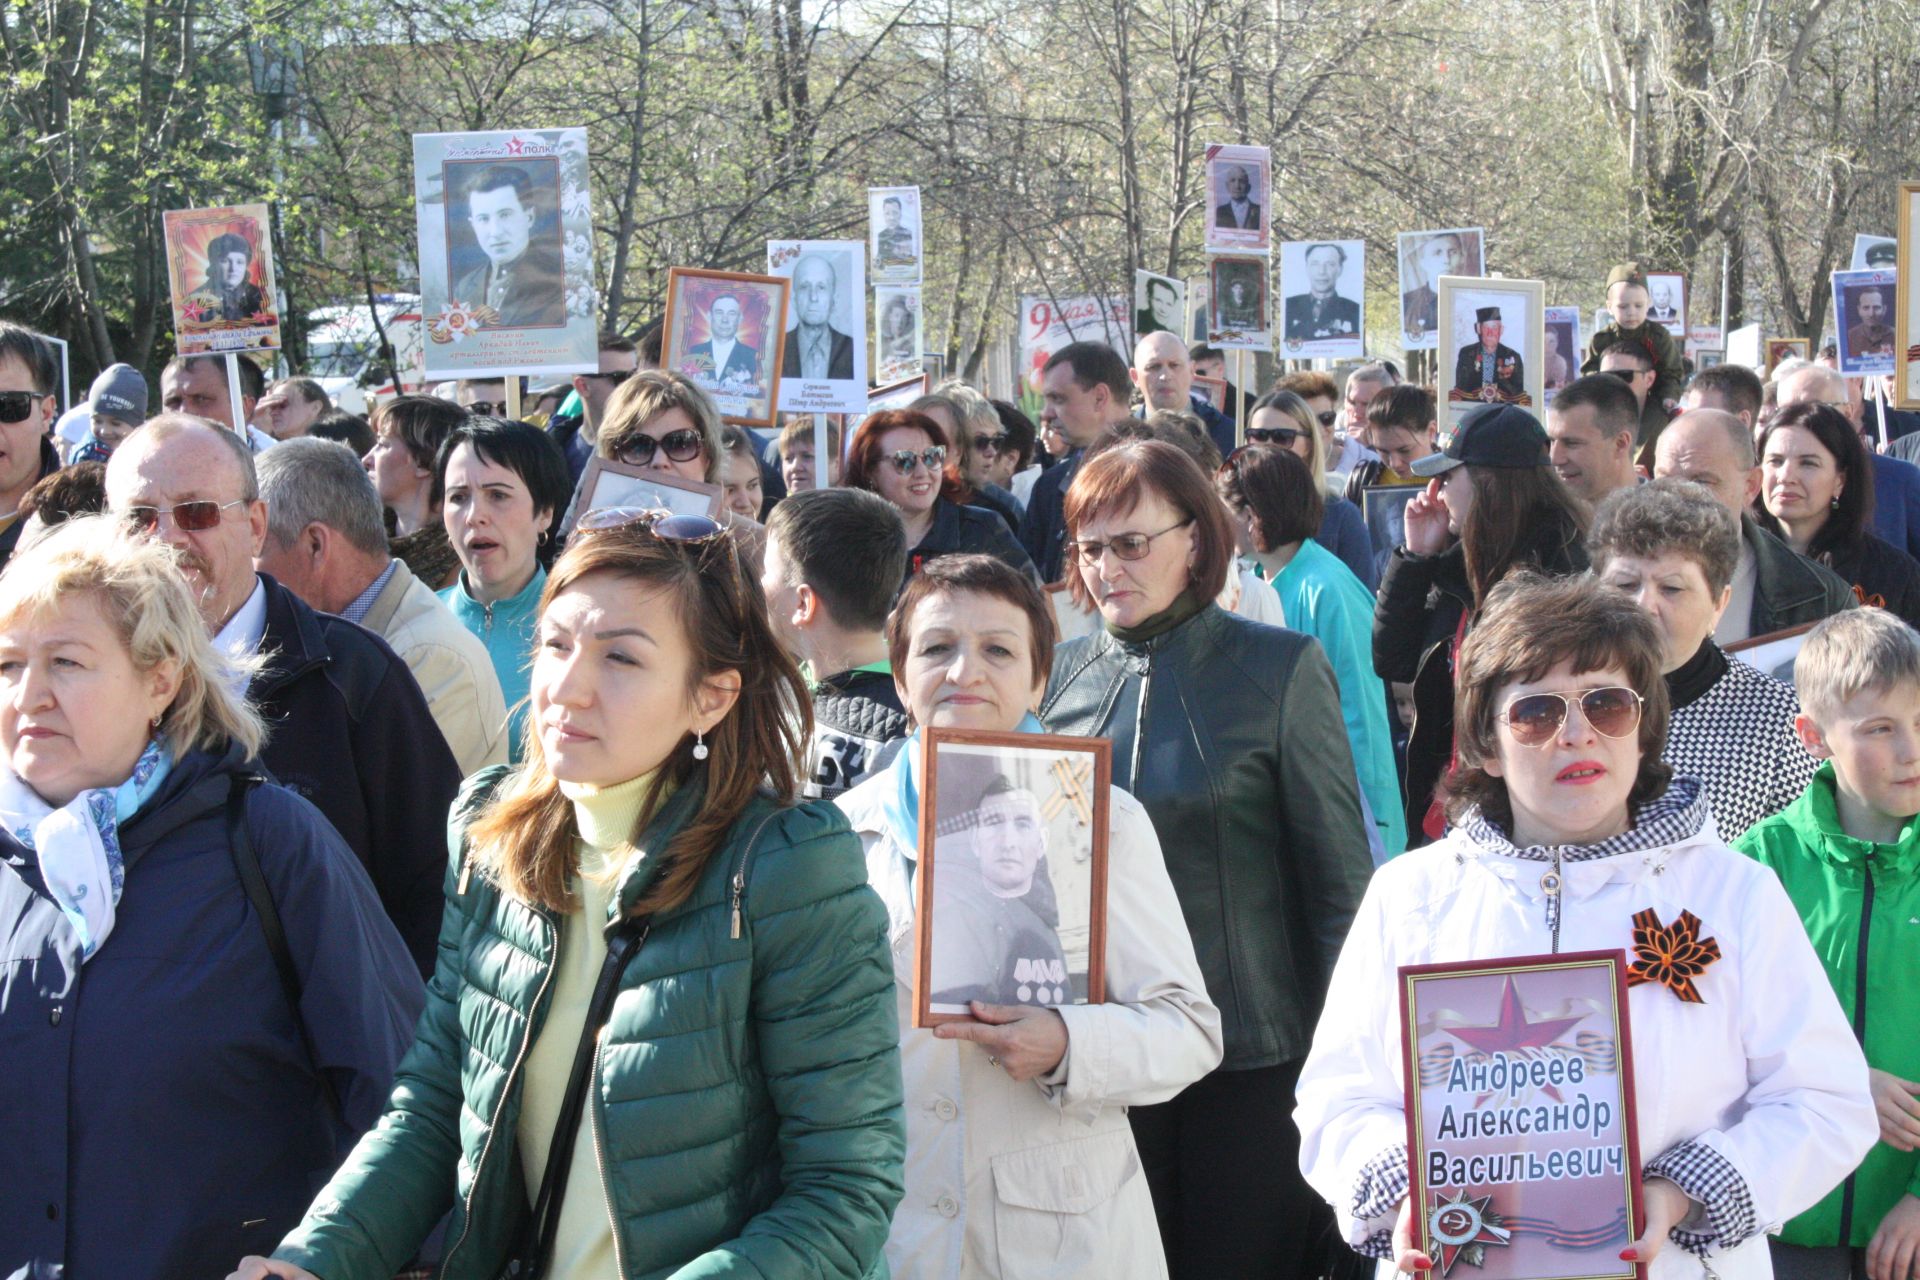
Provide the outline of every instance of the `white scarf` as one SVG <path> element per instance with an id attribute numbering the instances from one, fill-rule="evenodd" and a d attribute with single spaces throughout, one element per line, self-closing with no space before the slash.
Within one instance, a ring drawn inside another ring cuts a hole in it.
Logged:
<path id="1" fill-rule="evenodd" d="M 8 766 L 0 764 L 0 823 L 38 857 L 41 874 L 51 896 L 73 930 L 80 945 L 82 962 L 92 958 L 113 928 L 124 881 L 124 866 L 117 828 L 156 792 L 169 771 L 166 756 L 157 740 L 148 742 L 128 779 L 116 787 L 84 790 L 57 810 L 40 797 Z"/>

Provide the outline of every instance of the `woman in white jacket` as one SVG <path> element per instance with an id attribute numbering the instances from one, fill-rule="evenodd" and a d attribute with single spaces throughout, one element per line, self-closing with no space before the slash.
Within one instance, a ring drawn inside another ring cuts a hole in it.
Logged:
<path id="1" fill-rule="evenodd" d="M 837 799 L 866 846 L 870 882 L 889 908 L 901 1027 L 907 1122 L 906 1194 L 895 1216 L 885 1252 L 894 1280 L 1077 1280 L 1157 1280 L 1168 1275 L 1149 1192 L 1127 1119 L 1128 1105 L 1163 1102 L 1212 1070 L 1223 1056 L 1220 1013 L 1211 1002 L 1153 828 L 1139 802 L 1117 788 L 1111 793 L 1106 949 L 1106 1003 L 1058 1008 L 973 1004 L 973 1020 L 911 1030 L 920 747 L 916 734 L 888 768 Z M 1054 642 L 1052 609 L 1030 580 L 990 556 L 935 559 L 910 581 L 889 623 L 888 642 L 896 686 L 915 725 L 1040 732 L 1032 712 L 1046 686 Z"/>
<path id="2" fill-rule="evenodd" d="M 1720 842 L 1698 780 L 1674 778 L 1660 760 L 1668 713 L 1659 639 L 1644 612 L 1593 581 L 1520 576 L 1497 587 L 1459 658 L 1452 830 L 1438 843 L 1390 862 L 1375 875 L 1340 958 L 1297 1094 L 1303 1172 L 1339 1214 L 1351 1245 L 1408 1272 L 1432 1267 L 1412 1243 L 1396 970 L 1403 965 L 1618 948 L 1636 959 L 1635 915 L 1670 928 L 1687 913 L 1718 950 L 1629 988 L 1639 1139 L 1645 1182 L 1645 1231 L 1630 1249 L 1652 1280 L 1701 1276 L 1766 1278 L 1772 1274 L 1763 1233 L 1815 1202 L 1856 1166 L 1877 1135 L 1866 1065 L 1779 881 Z"/>

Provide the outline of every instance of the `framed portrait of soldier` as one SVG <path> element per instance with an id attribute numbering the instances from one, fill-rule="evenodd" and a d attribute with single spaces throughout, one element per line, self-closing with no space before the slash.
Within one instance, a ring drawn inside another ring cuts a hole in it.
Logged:
<path id="1" fill-rule="evenodd" d="M 1365 242 L 1356 239 L 1283 242 L 1279 258 L 1282 301 L 1280 353 L 1285 359 L 1358 358 L 1365 356 L 1364 325 Z"/>
<path id="2" fill-rule="evenodd" d="M 1793 358 L 1808 359 L 1811 342 L 1805 338 L 1780 338 L 1770 337 L 1764 340 L 1764 359 L 1763 378 L 1770 380 L 1776 368 L 1782 361 Z"/>
<path id="3" fill-rule="evenodd" d="M 586 129 L 560 129 L 413 135 L 415 195 L 427 381 L 592 372 L 598 369 L 597 319 L 598 297 L 593 268 Z"/>
<path id="4" fill-rule="evenodd" d="M 1209 259 L 1211 313 L 1209 319 L 1208 344 L 1221 348 L 1271 351 L 1273 344 L 1271 301 L 1268 284 L 1269 261 L 1266 257 L 1215 255 Z"/>
<path id="5" fill-rule="evenodd" d="M 1580 336 L 1580 308 L 1571 306 L 1544 308 L 1543 404 L 1551 406 L 1558 390 L 1579 375 L 1581 359 Z"/>
<path id="6" fill-rule="evenodd" d="M 1895 405 L 1903 409 L 1920 409 L 1920 294 L 1911 287 L 1915 250 L 1920 247 L 1920 182 L 1904 182 L 1899 185 L 1896 204 L 1897 230 L 1896 304 L 1895 309 L 1896 343 Z"/>
<path id="7" fill-rule="evenodd" d="M 790 287 L 781 381 L 777 390 L 777 409 L 785 413 L 863 413 L 868 385 L 865 319 L 864 243 L 854 241 L 772 240 L 767 242 L 768 274 L 788 278 Z"/>
<path id="8" fill-rule="evenodd" d="M 789 280 L 779 277 L 675 267 L 670 269 L 663 327 L 663 367 L 687 376 L 713 397 L 724 419 L 742 426 L 772 428 L 777 424 L 775 396 L 784 357 Z"/>
<path id="9" fill-rule="evenodd" d="M 1441 410 L 1441 431 L 1451 432 L 1468 410 L 1485 403 L 1517 404 L 1541 416 L 1544 403 L 1544 285 L 1537 281 L 1441 276 L 1437 296 L 1442 331 L 1437 363 L 1437 397 Z"/>
<path id="10" fill-rule="evenodd" d="M 1878 269 L 1896 270 L 1898 265 L 1898 242 L 1896 238 L 1857 233 L 1854 239 L 1849 269 L 1857 270 Z"/>
<path id="11" fill-rule="evenodd" d="M 1207 276 L 1202 275 L 1188 280 L 1186 293 L 1188 310 L 1187 335 L 1189 343 L 1204 343 L 1208 335 L 1210 312 L 1211 286 Z"/>
<path id="12" fill-rule="evenodd" d="M 905 287 L 875 286 L 874 293 L 875 334 L 874 342 L 875 360 L 874 382 L 884 386 L 923 372 L 921 353 L 924 342 L 921 289 L 917 286 Z"/>
<path id="13" fill-rule="evenodd" d="M 923 251 L 920 188 L 916 186 L 868 188 L 869 238 L 873 279 L 876 284 L 919 284 L 923 277 Z"/>
<path id="14" fill-rule="evenodd" d="M 932 728 L 922 734 L 914 1026 L 927 1027 L 971 1016 L 971 1002 L 1053 1008 L 1103 1003 L 1111 745 L 1108 740 L 1038 734 L 978 732 Z"/>
<path id="15" fill-rule="evenodd" d="M 1207 194 L 1204 245 L 1208 252 L 1269 252 L 1271 248 L 1271 151 L 1263 146 L 1211 144 L 1206 147 L 1204 171 Z"/>
<path id="16" fill-rule="evenodd" d="M 163 225 L 177 351 L 181 356 L 280 349 L 281 340 L 268 205 L 250 205 L 164 212 Z"/>
<path id="17" fill-rule="evenodd" d="M 1438 280 L 1443 276 L 1480 277 L 1484 271 L 1484 231 L 1480 228 L 1446 228 L 1397 234 L 1402 345 L 1406 351 L 1435 349 L 1439 333 Z"/>
<path id="18" fill-rule="evenodd" d="M 1892 269 L 1833 272 L 1832 279 L 1839 372 L 1848 377 L 1878 376 L 1895 373 L 1895 332 L 1891 322 L 1895 298 L 1896 271 Z"/>
<path id="19" fill-rule="evenodd" d="M 1684 343 L 1687 337 L 1687 279 L 1684 274 L 1648 272 L 1646 278 L 1649 300 L 1648 319 L 1663 324 L 1672 335 Z"/>
<path id="20" fill-rule="evenodd" d="M 1183 332 L 1187 303 L 1187 287 L 1181 280 L 1140 270 L 1135 272 L 1134 309 L 1134 335 L 1136 339 L 1155 332 L 1170 332 L 1179 337 Z"/>
<path id="21" fill-rule="evenodd" d="M 576 517 L 590 511 L 613 508 L 655 511 L 664 510 L 676 515 L 696 514 L 719 518 L 725 493 L 720 486 L 689 480 L 651 468 L 643 468 L 596 456 L 590 458 L 581 478 Z"/>

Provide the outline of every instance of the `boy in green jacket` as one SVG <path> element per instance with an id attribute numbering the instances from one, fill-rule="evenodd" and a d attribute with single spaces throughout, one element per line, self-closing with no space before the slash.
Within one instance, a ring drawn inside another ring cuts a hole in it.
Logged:
<path id="1" fill-rule="evenodd" d="M 1804 794 L 1786 809 L 1747 830 L 1735 847 L 1774 869 L 1794 902 L 1866 1054 L 1882 1137 L 1854 1174 L 1811 1209 L 1789 1221 L 1772 1245 L 1776 1272 L 1784 1277 L 1860 1276 L 1905 1280 L 1920 1261 L 1920 1032 L 1920 827 L 1914 820 L 1920 812 L 1920 635 L 1881 609 L 1859 609 L 1828 618 L 1810 632 L 1795 662 L 1795 682 L 1802 709 L 1796 727 L 1808 751 L 1824 761 Z"/>
<path id="2" fill-rule="evenodd" d="M 1645 353 L 1652 362 L 1655 378 L 1642 406 L 1641 425 L 1637 437 L 1637 458 L 1651 469 L 1654 441 L 1676 411 L 1685 380 L 1681 346 L 1663 323 L 1649 319 L 1650 296 L 1645 276 L 1636 262 L 1613 267 L 1607 278 L 1606 305 L 1614 323 L 1597 329 L 1589 344 L 1589 355 L 1580 368 L 1583 374 L 1600 372 L 1602 354 L 1614 347 L 1631 347 Z"/>

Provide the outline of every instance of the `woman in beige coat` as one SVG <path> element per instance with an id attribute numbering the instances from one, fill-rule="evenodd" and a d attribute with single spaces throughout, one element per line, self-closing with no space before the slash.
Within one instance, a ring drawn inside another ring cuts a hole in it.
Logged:
<path id="1" fill-rule="evenodd" d="M 1111 794 L 1104 1003 L 1054 1008 L 973 1003 L 973 1018 L 931 1030 L 911 1030 L 920 742 L 911 738 L 892 765 L 837 800 L 865 844 L 870 882 L 888 907 L 901 1026 L 907 1121 L 906 1194 L 895 1215 L 885 1253 L 895 1280 L 1157 1280 L 1168 1275 L 1149 1192 L 1127 1119 L 1127 1106 L 1165 1101 L 1216 1067 L 1223 1053 L 1219 1010 L 1210 1002 L 1154 830 L 1140 803 L 1116 788 Z M 1053 610 L 1028 578 L 990 556 L 935 559 L 910 581 L 889 625 L 888 639 L 895 684 L 915 724 L 1000 731 L 1041 731 L 1032 713 L 1046 685 L 1054 642 Z"/>

